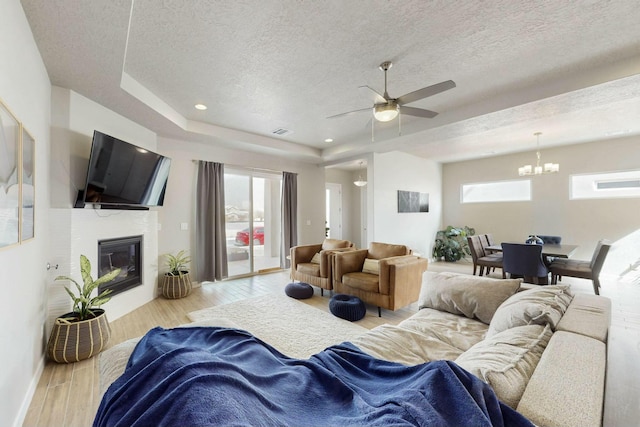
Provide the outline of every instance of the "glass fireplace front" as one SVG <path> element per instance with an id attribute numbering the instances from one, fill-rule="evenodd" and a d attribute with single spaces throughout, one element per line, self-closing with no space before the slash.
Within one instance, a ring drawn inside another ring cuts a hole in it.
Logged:
<path id="1" fill-rule="evenodd" d="M 120 268 L 121 272 L 115 279 L 110 282 L 99 285 L 98 290 L 100 293 L 106 289 L 112 289 L 111 297 L 112 296 L 142 284 L 142 236 L 132 236 L 128 237 L 104 240 L 98 241 L 98 257 L 99 261 L 98 272 L 98 277 L 103 275 L 116 268 Z"/>

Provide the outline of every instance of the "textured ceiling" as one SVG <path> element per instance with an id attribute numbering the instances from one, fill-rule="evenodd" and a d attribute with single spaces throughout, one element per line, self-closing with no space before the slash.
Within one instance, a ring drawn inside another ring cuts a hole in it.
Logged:
<path id="1" fill-rule="evenodd" d="M 134 0 L 21 0 L 53 85 L 69 88 L 153 130 L 160 136 L 289 156 L 318 163 L 337 164 L 355 160 L 372 151 L 400 150 L 444 162 L 533 149 L 535 131 L 543 132 L 542 147 L 593 141 L 622 133 L 626 136 L 640 133 L 640 8 L 637 1 L 493 1 L 355 0 L 328 1 L 270 0 Z M 370 111 L 333 119 L 327 116 L 372 106 L 372 99 L 358 86 L 367 85 L 383 93 L 384 76 L 377 66 L 386 59 L 395 63 L 388 75 L 388 91 L 392 98 L 451 78 L 458 87 L 409 105 L 441 113 L 431 120 L 402 115 L 401 137 L 397 120 L 387 124 L 375 122 L 373 143 Z M 271 134 L 279 127 L 293 132 L 280 138 Z M 206 112 L 193 109 L 196 102 L 208 105 Z"/>

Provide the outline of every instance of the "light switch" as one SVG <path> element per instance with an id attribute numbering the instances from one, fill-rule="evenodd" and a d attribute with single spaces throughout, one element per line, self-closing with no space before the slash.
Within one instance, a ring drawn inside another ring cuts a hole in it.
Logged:
<path id="1" fill-rule="evenodd" d="M 306 223 L 307 226 L 310 226 L 311 224 L 311 220 L 307 220 Z"/>
<path id="2" fill-rule="evenodd" d="M 188 230 L 188 223 L 184 222 L 180 224 L 180 229 L 184 231 L 184 230 Z"/>

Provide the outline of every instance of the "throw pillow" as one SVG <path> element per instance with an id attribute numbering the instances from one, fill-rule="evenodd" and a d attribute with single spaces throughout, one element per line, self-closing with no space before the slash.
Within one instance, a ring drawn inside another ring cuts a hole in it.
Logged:
<path id="1" fill-rule="evenodd" d="M 531 325 L 512 328 L 499 333 L 476 344 L 457 358 L 455 362 L 462 367 L 491 386 L 500 400 L 515 409 L 518 404 L 535 369 L 553 333 L 549 325 Z"/>
<path id="2" fill-rule="evenodd" d="M 321 260 L 321 256 L 320 253 L 315 253 L 310 262 L 311 263 L 320 264 Z"/>
<path id="3" fill-rule="evenodd" d="M 322 250 L 337 249 L 347 248 L 351 246 L 351 242 L 347 240 L 343 240 L 326 238 L 323 242 L 322 246 Z"/>
<path id="4" fill-rule="evenodd" d="M 370 259 L 366 257 L 364 263 L 363 267 L 362 272 L 372 274 L 378 275 L 379 273 L 379 260 Z"/>
<path id="5" fill-rule="evenodd" d="M 487 333 L 488 337 L 513 327 L 534 324 L 544 325 L 548 323 L 554 331 L 574 296 L 570 293 L 568 285 L 547 285 L 516 293 L 504 302 L 495 313 L 491 322 Z"/>
<path id="6" fill-rule="evenodd" d="M 439 273 L 437 274 L 425 274 L 418 302 L 419 309 L 429 308 L 477 319 L 486 324 L 490 324 L 494 314 L 500 305 L 517 291 L 522 281 L 521 279 L 497 279 L 459 274 Z"/>

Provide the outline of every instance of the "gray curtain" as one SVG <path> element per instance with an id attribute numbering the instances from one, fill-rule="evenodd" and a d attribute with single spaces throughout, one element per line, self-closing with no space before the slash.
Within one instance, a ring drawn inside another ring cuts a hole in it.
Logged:
<path id="1" fill-rule="evenodd" d="M 207 281 L 222 280 L 228 276 L 225 224 L 224 171 L 224 165 L 219 163 L 199 161 L 198 166 L 196 197 L 196 224 L 197 274 L 196 281 Z"/>
<path id="2" fill-rule="evenodd" d="M 286 269 L 290 267 L 290 260 L 286 258 L 290 253 L 290 248 L 297 245 L 297 174 L 288 172 L 283 172 L 282 195 L 282 228 L 283 232 L 282 241 L 282 248 L 280 256 L 281 262 L 280 264 L 281 268 Z"/>

